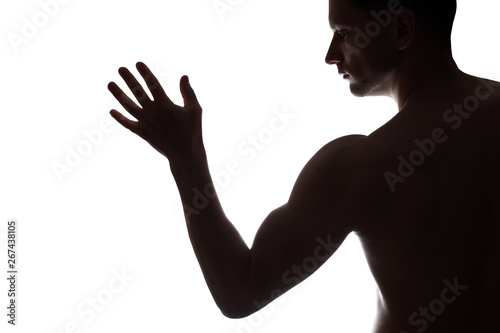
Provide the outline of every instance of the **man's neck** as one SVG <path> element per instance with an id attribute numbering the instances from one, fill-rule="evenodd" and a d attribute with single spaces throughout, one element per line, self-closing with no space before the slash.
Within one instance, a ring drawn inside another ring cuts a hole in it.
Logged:
<path id="1" fill-rule="evenodd" d="M 396 102 L 400 111 L 410 104 L 416 99 L 440 88 L 447 86 L 461 74 L 463 74 L 458 68 L 451 55 L 440 60 L 424 61 L 415 61 L 409 66 L 402 68 L 398 73 L 391 96 Z"/>

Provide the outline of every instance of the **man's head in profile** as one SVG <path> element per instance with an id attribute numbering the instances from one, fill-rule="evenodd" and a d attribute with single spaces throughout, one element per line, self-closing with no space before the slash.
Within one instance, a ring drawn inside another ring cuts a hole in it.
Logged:
<path id="1" fill-rule="evenodd" d="M 356 96 L 396 96 L 398 87 L 415 84 L 451 69 L 456 69 L 451 52 L 451 33 L 457 7 L 456 0 L 330 0 L 329 22 L 335 33 L 326 57 L 326 63 L 337 65 L 339 73 L 350 83 L 351 92 Z"/>

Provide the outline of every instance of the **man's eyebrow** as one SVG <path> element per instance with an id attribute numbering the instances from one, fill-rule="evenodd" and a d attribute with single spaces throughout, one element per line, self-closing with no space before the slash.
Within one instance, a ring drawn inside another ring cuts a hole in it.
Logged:
<path id="1" fill-rule="evenodd" d="M 344 28 L 348 28 L 352 27 L 351 25 L 341 22 L 334 22 L 330 16 L 329 19 L 329 24 L 331 29 L 335 31 Z"/>
<path id="2" fill-rule="evenodd" d="M 350 28 L 351 26 L 347 24 L 338 23 L 332 24 L 332 22 L 330 22 L 330 28 L 334 31 L 335 31 L 339 30 L 343 28 Z"/>

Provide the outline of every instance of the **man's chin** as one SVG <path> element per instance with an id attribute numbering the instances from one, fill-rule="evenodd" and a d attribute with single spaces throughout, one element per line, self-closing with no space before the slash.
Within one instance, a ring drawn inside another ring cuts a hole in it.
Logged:
<path id="1" fill-rule="evenodd" d="M 357 80 L 351 76 L 348 80 L 351 93 L 357 97 L 367 97 L 388 96 L 384 85 L 381 84 L 381 81 L 373 80 Z"/>
<path id="2" fill-rule="evenodd" d="M 357 97 L 364 97 L 369 95 L 369 90 L 364 87 L 352 82 L 350 84 L 350 90 L 353 95 Z"/>
<path id="3" fill-rule="evenodd" d="M 376 89 L 375 85 L 373 85 L 365 83 L 361 83 L 357 82 L 351 78 L 350 81 L 350 90 L 352 94 L 353 95 L 357 97 L 368 97 L 383 96 L 383 93 L 382 93 Z"/>

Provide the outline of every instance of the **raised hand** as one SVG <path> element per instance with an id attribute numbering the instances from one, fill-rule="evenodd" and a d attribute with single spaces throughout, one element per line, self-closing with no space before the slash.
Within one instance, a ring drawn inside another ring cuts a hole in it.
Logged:
<path id="1" fill-rule="evenodd" d="M 115 109 L 110 111 L 111 116 L 123 126 L 141 137 L 169 159 L 171 163 L 188 159 L 194 154 L 204 153 L 202 134 L 202 109 L 190 84 L 187 76 L 183 76 L 180 81 L 180 90 L 184 100 L 184 107 L 176 105 L 169 98 L 154 75 L 144 63 L 138 61 L 137 69 L 145 81 L 153 97 L 152 101 L 141 85 L 127 68 L 120 68 L 119 73 L 139 103 L 140 107 L 120 89 L 116 83 L 110 82 L 108 86 L 109 90 L 120 103 L 137 121 L 130 120 Z"/>

